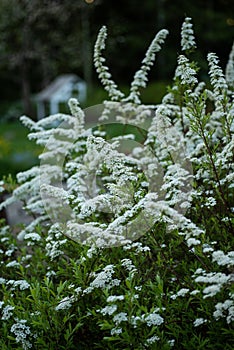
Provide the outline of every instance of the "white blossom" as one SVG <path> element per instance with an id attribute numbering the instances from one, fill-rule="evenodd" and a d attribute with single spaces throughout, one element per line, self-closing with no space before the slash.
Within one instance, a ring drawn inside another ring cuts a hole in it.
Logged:
<path id="1" fill-rule="evenodd" d="M 12 312 L 15 308 L 16 307 L 9 305 L 7 305 L 3 308 L 2 313 L 2 320 L 6 320 L 10 319 L 13 314 L 13 312 Z"/>
<path id="2" fill-rule="evenodd" d="M 177 296 L 182 296 L 182 297 L 186 295 L 189 291 L 189 289 L 185 288 L 180 289 L 177 293 Z"/>
<path id="3" fill-rule="evenodd" d="M 136 316 L 132 315 L 130 319 L 130 324 L 135 328 L 137 328 L 137 324 L 143 321 L 143 320 L 142 316 Z"/>
<path id="4" fill-rule="evenodd" d="M 153 344 L 160 340 L 161 339 L 157 336 L 153 336 L 149 338 L 146 340 L 145 346 L 148 347 L 148 346 Z"/>
<path id="5" fill-rule="evenodd" d="M 234 87 L 234 43 L 233 43 L 231 51 L 229 55 L 228 64 L 227 62 L 225 74 L 226 80 L 228 84 L 230 87 Z"/>
<path id="6" fill-rule="evenodd" d="M 190 295 L 196 295 L 200 293 L 200 291 L 196 289 L 192 291 L 191 290 Z"/>
<path id="7" fill-rule="evenodd" d="M 14 261 L 12 261 L 6 264 L 6 268 L 7 266 L 8 268 L 11 267 L 19 267 L 20 266 L 19 261 L 18 263 L 15 259 Z"/>
<path id="8" fill-rule="evenodd" d="M 155 37 L 147 51 L 144 60 L 143 58 L 141 69 L 136 72 L 133 80 L 131 84 L 130 93 L 126 100 L 130 100 L 135 103 L 138 104 L 140 103 L 139 94 L 140 96 L 139 88 L 144 87 L 146 87 L 147 78 L 148 72 L 149 71 L 151 66 L 152 66 L 155 59 L 155 53 L 159 51 L 160 51 L 161 47 L 165 40 L 167 35 L 168 35 L 168 31 L 164 29 L 160 31 L 159 31 Z"/>
<path id="9" fill-rule="evenodd" d="M 104 25 L 100 30 L 95 44 L 94 51 L 94 64 L 99 77 L 104 87 L 113 101 L 118 100 L 124 96 L 124 94 L 118 90 L 117 86 L 113 80 L 111 79 L 111 75 L 107 66 L 104 66 L 105 58 L 101 57 L 101 53 L 105 47 L 105 42 L 107 35 L 107 29 Z"/>
<path id="10" fill-rule="evenodd" d="M 35 233 L 26 233 L 24 237 L 25 240 L 29 240 L 33 241 L 38 242 L 41 240 L 41 236 L 38 234 L 34 232 Z"/>
<path id="11" fill-rule="evenodd" d="M 118 335 L 122 333 L 122 328 L 120 327 L 115 327 L 111 329 L 111 335 L 113 336 L 114 335 Z"/>
<path id="12" fill-rule="evenodd" d="M 170 339 L 172 340 L 168 340 L 168 345 L 169 343 L 170 347 L 173 347 L 175 343 L 175 339 Z"/>
<path id="13" fill-rule="evenodd" d="M 234 304 L 233 300 L 229 299 L 227 299 L 222 303 L 220 302 L 215 305 L 215 309 L 216 309 L 213 313 L 213 315 L 216 320 L 226 317 L 227 323 L 229 324 L 234 321 Z"/>
<path id="14" fill-rule="evenodd" d="M 180 289 L 176 294 L 171 295 L 171 296 L 170 298 L 174 300 L 178 297 L 184 297 L 189 291 L 189 289 L 185 288 Z"/>
<path id="15" fill-rule="evenodd" d="M 130 272 L 137 271 L 135 265 L 134 266 L 131 259 L 125 259 L 127 258 L 121 260 L 121 265 L 127 269 L 125 270 L 128 270 Z"/>
<path id="16" fill-rule="evenodd" d="M 4 192 L 5 190 L 4 185 L 4 181 L 1 180 L 0 183 L 0 193 Z"/>
<path id="17" fill-rule="evenodd" d="M 157 325 L 157 326 L 161 325 L 164 321 L 164 320 L 159 314 L 155 313 L 152 313 L 148 315 L 143 317 L 143 321 L 146 322 L 147 326 L 153 326 Z"/>
<path id="18" fill-rule="evenodd" d="M 113 279 L 114 269 L 114 265 L 108 265 L 104 267 L 104 268 L 101 272 L 97 273 L 95 273 L 95 279 L 90 283 L 90 287 L 93 288 L 108 288 L 108 289 L 120 284 L 120 280 L 116 279 Z"/>
<path id="19" fill-rule="evenodd" d="M 185 20 L 182 25 L 181 34 L 181 43 L 182 51 L 186 51 L 191 49 L 196 48 L 195 37 L 194 38 L 193 26 L 191 22 L 191 18 L 190 17 L 186 17 Z"/>
<path id="20" fill-rule="evenodd" d="M 111 295 L 113 296 L 109 296 L 107 299 L 107 302 L 112 303 L 117 302 L 115 301 L 120 301 L 125 299 L 124 295 Z"/>
<path id="21" fill-rule="evenodd" d="M 18 286 L 20 290 L 25 290 L 30 288 L 30 284 L 25 280 L 8 280 L 6 283 L 6 285 L 9 285 L 11 290 L 15 290 Z"/>
<path id="22" fill-rule="evenodd" d="M 200 240 L 193 238 L 189 238 L 187 241 L 188 248 L 189 247 L 194 246 L 197 245 L 198 245 L 202 242 Z"/>
<path id="23" fill-rule="evenodd" d="M 117 309 L 117 305 L 113 304 L 111 305 L 109 305 L 105 307 L 100 310 L 96 310 L 99 312 L 103 315 L 112 315 Z"/>
<path id="24" fill-rule="evenodd" d="M 25 350 L 33 347 L 32 346 L 32 345 L 26 338 L 31 335 L 31 331 L 29 326 L 26 325 L 27 321 L 27 320 L 20 319 L 22 320 L 16 319 L 17 322 L 16 323 L 12 325 L 10 331 L 17 337 L 15 338 L 17 343 L 21 343 L 22 347 L 23 350 Z"/>
<path id="25" fill-rule="evenodd" d="M 186 85 L 187 84 L 192 86 L 198 82 L 197 78 L 196 77 L 196 72 L 194 68 L 192 68 L 190 64 L 188 59 L 183 55 L 180 55 L 178 59 L 178 66 L 175 73 L 175 78 L 177 78 L 177 76 L 180 80 L 182 85 Z"/>
<path id="26" fill-rule="evenodd" d="M 128 321 L 127 313 L 123 312 L 119 312 L 121 313 L 115 314 L 115 316 L 113 318 L 113 322 L 117 325 L 121 323 L 121 322 Z"/>
<path id="27" fill-rule="evenodd" d="M 193 323 L 195 328 L 196 327 L 197 327 L 207 322 L 207 320 L 202 318 L 197 318 Z"/>
<path id="28" fill-rule="evenodd" d="M 228 87 L 227 88 L 227 83 L 225 79 L 224 75 L 221 68 L 218 66 L 219 60 L 215 53 L 209 53 L 207 57 L 209 66 L 210 68 L 209 72 L 210 78 L 211 83 L 214 88 L 214 93 L 218 101 L 221 97 L 222 99 L 221 94 L 222 91 L 226 91 Z"/>
<path id="29" fill-rule="evenodd" d="M 222 251 L 220 250 L 216 250 L 218 251 L 213 251 L 212 256 L 212 261 L 217 262 L 217 264 L 221 266 L 225 266 L 225 265 L 229 267 L 234 266 L 234 251 L 231 251 L 226 254 Z"/>
<path id="30" fill-rule="evenodd" d="M 60 301 L 59 303 L 55 308 L 56 311 L 65 310 L 66 310 L 72 307 L 72 305 L 75 300 L 76 299 L 72 296 L 70 297 L 66 297 L 61 300 Z"/>

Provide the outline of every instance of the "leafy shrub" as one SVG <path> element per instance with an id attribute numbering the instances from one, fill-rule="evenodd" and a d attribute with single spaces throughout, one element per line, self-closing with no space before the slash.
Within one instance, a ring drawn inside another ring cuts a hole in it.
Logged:
<path id="1" fill-rule="evenodd" d="M 60 114 L 48 117 L 36 123 L 24 116 L 21 121 L 33 130 L 28 137 L 47 147 L 40 157 L 42 165 L 18 174 L 18 186 L 2 207 L 19 197 L 35 219 L 20 231 L 16 240 L 8 226 L 3 225 L 1 231 L 1 301 L 2 321 L 0 342 L 2 349 L 90 349 L 210 349 L 233 349 L 233 322 L 234 318 L 233 283 L 234 252 L 232 251 L 234 226 L 233 169 L 234 128 L 233 79 L 233 51 L 230 56 L 226 79 L 218 63 L 218 58 L 211 52 L 208 56 L 211 89 L 197 79 L 197 64 L 188 58 L 196 46 L 190 19 L 186 18 L 182 28 L 182 50 L 172 85 L 159 106 L 147 106 L 140 103 L 140 91 L 146 84 L 148 72 L 167 35 L 167 30 L 158 33 L 147 52 L 141 68 L 135 75 L 127 98 L 112 80 L 101 53 L 105 46 L 106 28 L 101 29 L 95 47 L 94 61 L 99 76 L 110 97 L 100 115 L 100 127 L 85 130 L 85 117 L 76 100 L 70 100 L 71 115 Z M 138 131 L 138 144 L 124 154 L 118 150 L 118 141 L 134 138 Z M 107 126 L 113 121 L 124 126 L 120 135 L 111 133 Z M 144 127 L 146 120 L 153 115 L 148 131 Z"/>

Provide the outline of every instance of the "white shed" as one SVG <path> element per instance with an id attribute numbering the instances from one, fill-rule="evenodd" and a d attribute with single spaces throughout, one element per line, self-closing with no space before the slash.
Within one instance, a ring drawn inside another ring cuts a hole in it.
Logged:
<path id="1" fill-rule="evenodd" d="M 59 112 L 59 104 L 68 102 L 69 98 L 74 97 L 78 99 L 81 103 L 85 101 L 87 96 L 87 86 L 86 82 L 77 76 L 73 74 L 65 74 L 59 76 L 44 89 L 36 95 L 35 99 L 37 104 L 37 118 L 39 119 L 43 118 L 46 114 L 46 107 L 49 106 L 49 114 L 55 114 Z"/>

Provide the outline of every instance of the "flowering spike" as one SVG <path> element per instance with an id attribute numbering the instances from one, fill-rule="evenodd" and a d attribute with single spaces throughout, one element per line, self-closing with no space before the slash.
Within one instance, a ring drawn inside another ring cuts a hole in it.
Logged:
<path id="1" fill-rule="evenodd" d="M 124 95 L 118 88 L 114 81 L 111 79 L 111 75 L 109 71 L 109 68 L 103 64 L 105 62 L 105 58 L 101 55 L 102 50 L 106 49 L 105 48 L 105 42 L 107 35 L 107 30 L 106 26 L 104 26 L 100 29 L 94 48 L 94 65 L 98 74 L 98 76 L 105 89 L 108 93 L 112 101 L 119 101 L 120 99 L 124 97 Z"/>
<path id="2" fill-rule="evenodd" d="M 195 37 L 194 38 L 193 26 L 191 22 L 191 18 L 190 17 L 186 17 L 185 20 L 182 25 L 181 32 L 181 43 L 182 51 L 187 51 L 196 48 Z"/>
<path id="3" fill-rule="evenodd" d="M 211 83 L 214 88 L 214 93 L 216 96 L 216 97 L 220 95 L 221 92 L 221 95 L 223 91 L 227 90 L 227 83 L 226 81 L 222 70 L 218 64 L 219 62 L 219 60 L 216 54 L 214 53 L 209 53 L 207 57 L 210 70 L 209 71 L 210 79 Z"/>
<path id="4" fill-rule="evenodd" d="M 83 128 L 85 121 L 85 119 L 83 110 L 80 108 L 78 100 L 74 98 L 70 98 L 68 104 L 72 115 L 77 118 L 77 121 L 81 128 L 82 126 Z"/>
<path id="5" fill-rule="evenodd" d="M 126 100 L 127 101 L 131 101 L 137 104 L 141 103 L 140 102 L 139 95 L 140 95 L 139 88 L 144 87 L 142 88 L 146 87 L 146 85 L 148 78 L 147 76 L 150 69 L 155 59 L 155 53 L 160 51 L 161 50 L 161 46 L 164 42 L 169 32 L 167 30 L 163 29 L 157 33 L 146 53 L 145 58 L 143 59 L 141 68 L 136 72 L 133 80 L 131 84 L 130 93 Z"/>
<path id="6" fill-rule="evenodd" d="M 233 88 L 234 88 L 234 41 L 233 44 L 229 57 L 228 63 L 227 63 L 225 72 L 226 80 L 229 86 Z"/>
<path id="7" fill-rule="evenodd" d="M 175 73 L 175 79 L 177 76 L 181 80 L 181 84 L 183 85 L 187 84 L 192 85 L 196 84 L 198 82 L 196 76 L 196 72 L 191 66 L 188 59 L 183 55 L 180 55 L 178 59 L 178 66 Z"/>

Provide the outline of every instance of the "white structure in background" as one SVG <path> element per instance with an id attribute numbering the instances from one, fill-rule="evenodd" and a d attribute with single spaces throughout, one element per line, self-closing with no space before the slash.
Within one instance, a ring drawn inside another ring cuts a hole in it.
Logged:
<path id="1" fill-rule="evenodd" d="M 59 104 L 68 102 L 69 98 L 74 97 L 78 99 L 81 103 L 85 101 L 87 96 L 87 83 L 77 76 L 73 74 L 65 74 L 59 76 L 50 84 L 46 88 L 36 95 L 35 99 L 37 104 L 37 118 L 40 119 L 45 117 L 47 111 L 46 107 L 49 106 L 49 114 L 55 114 L 59 112 Z"/>

